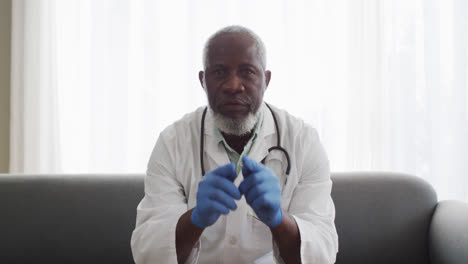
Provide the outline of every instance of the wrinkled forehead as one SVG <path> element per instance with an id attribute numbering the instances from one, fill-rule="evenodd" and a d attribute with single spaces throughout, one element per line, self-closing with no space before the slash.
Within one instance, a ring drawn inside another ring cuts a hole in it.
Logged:
<path id="1" fill-rule="evenodd" d="M 239 64 L 248 63 L 256 66 L 260 68 L 261 66 L 261 61 L 259 53 L 258 45 L 254 39 L 246 34 L 238 33 L 225 33 L 213 39 L 210 44 L 207 56 L 207 67 L 219 64 L 223 65 L 230 64 Z"/>

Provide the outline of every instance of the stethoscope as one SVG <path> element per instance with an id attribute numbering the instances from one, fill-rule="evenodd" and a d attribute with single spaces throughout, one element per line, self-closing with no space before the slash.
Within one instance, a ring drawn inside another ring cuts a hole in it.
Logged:
<path id="1" fill-rule="evenodd" d="M 265 103 L 266 105 L 269 109 L 273 117 L 276 129 L 277 139 L 277 145 L 272 147 L 268 149 L 268 153 L 269 153 L 273 150 L 278 150 L 282 152 L 283 152 L 286 157 L 288 166 L 287 164 L 286 174 L 288 177 L 290 170 L 290 159 L 287 151 L 282 147 L 281 148 L 280 139 L 280 134 L 277 120 L 273 110 L 272 109 L 269 105 Z M 207 111 L 208 107 L 206 107 L 203 112 L 201 120 L 201 124 L 200 145 L 200 159 L 202 174 L 202 178 L 205 174 L 204 163 L 203 159 L 204 147 L 204 128 L 205 118 Z M 265 164 L 265 162 L 266 156 L 260 163 Z"/>

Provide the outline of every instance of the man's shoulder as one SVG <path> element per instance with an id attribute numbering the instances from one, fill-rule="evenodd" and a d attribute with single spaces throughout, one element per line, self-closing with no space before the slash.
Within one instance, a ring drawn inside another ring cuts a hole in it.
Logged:
<path id="1" fill-rule="evenodd" d="M 193 111 L 185 114 L 180 118 L 169 125 L 161 131 L 161 135 L 165 137 L 175 137 L 183 135 L 186 135 L 188 131 L 197 131 L 200 127 L 201 117 L 206 106 L 200 106 Z"/>
<path id="2" fill-rule="evenodd" d="M 175 121 L 171 126 L 180 127 L 192 126 L 196 124 L 198 126 L 201 121 L 201 117 L 206 106 L 200 106 L 193 111 L 185 114 L 179 119 Z"/>
<path id="3" fill-rule="evenodd" d="M 281 132 L 293 138 L 301 137 L 306 136 L 310 136 L 314 137 L 317 136 L 317 131 L 313 125 L 302 118 L 291 113 L 289 111 L 273 105 L 269 104 L 276 116 L 278 123 L 283 124 L 280 127 Z"/>
<path id="4" fill-rule="evenodd" d="M 277 106 L 276 105 L 268 104 L 271 108 L 277 117 L 278 118 L 285 121 L 297 123 L 303 123 L 303 120 L 300 118 L 292 114 L 287 110 Z"/>
<path id="5" fill-rule="evenodd" d="M 291 113 L 287 110 L 274 105 L 269 104 L 275 114 L 275 115 L 279 122 L 286 124 L 285 128 L 296 128 L 293 130 L 299 130 L 305 126 L 311 126 L 311 125 L 304 121 L 304 119 Z"/>

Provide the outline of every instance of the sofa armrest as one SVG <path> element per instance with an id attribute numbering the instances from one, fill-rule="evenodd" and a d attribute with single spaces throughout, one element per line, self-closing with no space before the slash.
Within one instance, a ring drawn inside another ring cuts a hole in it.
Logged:
<path id="1" fill-rule="evenodd" d="M 445 263 L 458 264 L 467 263 L 468 257 L 468 203 L 450 200 L 439 202 L 434 212 L 429 233 L 429 251 L 431 264 L 441 264 Z"/>

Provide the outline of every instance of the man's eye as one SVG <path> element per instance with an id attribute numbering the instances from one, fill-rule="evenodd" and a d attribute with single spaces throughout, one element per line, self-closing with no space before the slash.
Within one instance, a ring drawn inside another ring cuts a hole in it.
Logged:
<path id="1" fill-rule="evenodd" d="M 218 70 L 214 70 L 213 73 L 218 76 L 223 75 L 224 74 L 224 70 L 220 69 L 216 69 Z"/>
<path id="2" fill-rule="evenodd" d="M 253 71 L 249 69 L 244 69 L 243 72 L 245 74 L 249 74 L 247 75 L 254 74 L 254 71 Z"/>

